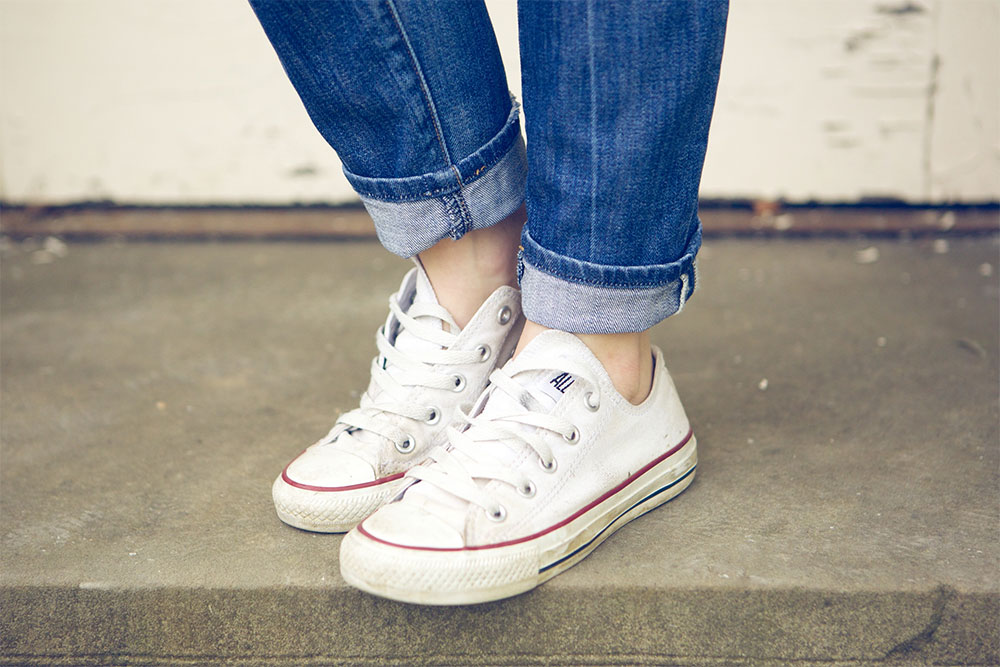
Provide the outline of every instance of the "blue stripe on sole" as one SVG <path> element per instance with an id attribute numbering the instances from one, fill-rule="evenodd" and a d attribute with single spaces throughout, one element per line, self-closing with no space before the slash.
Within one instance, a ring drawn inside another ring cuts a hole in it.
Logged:
<path id="1" fill-rule="evenodd" d="M 587 542 L 579 547 L 569 554 L 539 569 L 540 574 L 566 561 L 587 548 L 597 540 L 603 534 L 613 526 L 624 516 L 638 506 L 644 503 L 654 497 L 672 488 L 691 475 L 695 470 L 698 465 L 692 467 L 680 477 L 669 484 L 649 494 L 623 511 L 612 521 Z"/>

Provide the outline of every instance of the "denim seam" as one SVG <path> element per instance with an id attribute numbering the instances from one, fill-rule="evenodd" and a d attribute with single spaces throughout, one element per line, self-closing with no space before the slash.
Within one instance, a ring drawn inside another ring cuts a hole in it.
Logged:
<path id="1" fill-rule="evenodd" d="M 683 283 L 687 272 L 681 270 L 677 277 L 662 283 L 638 283 L 625 286 L 621 285 L 609 285 L 589 280 L 572 278 L 547 269 L 536 266 L 530 262 L 523 262 L 531 265 L 533 269 L 541 273 L 547 274 L 553 277 L 566 282 L 604 289 L 613 290 L 630 290 L 637 289 L 650 290 L 668 288 L 679 281 Z M 518 281 L 523 275 L 524 271 L 523 266 L 519 272 Z M 689 285 L 693 285 L 693 280 L 688 277 Z M 690 288 L 688 292 L 694 292 Z"/>
<path id="2" fill-rule="evenodd" d="M 452 161 L 443 138 L 443 134 L 435 106 L 428 87 L 407 34 L 402 24 L 393 0 L 385 0 L 387 5 L 409 55 L 422 94 L 440 147 L 446 162 L 451 165 Z"/>
<path id="3" fill-rule="evenodd" d="M 455 240 L 460 239 L 469 229 L 471 225 L 471 214 L 465 201 L 460 191 L 445 196 L 442 199 L 447 211 L 451 224 L 448 232 L 449 236 Z"/>
<path id="4" fill-rule="evenodd" d="M 422 192 L 418 195 L 402 196 L 379 196 L 367 191 L 355 190 L 359 195 L 380 201 L 397 201 L 402 202 L 419 201 L 439 195 L 444 194 L 448 194 L 456 190 L 456 186 L 450 186 Z"/>
<path id="5" fill-rule="evenodd" d="M 446 205 L 452 222 L 449 231 L 449 236 L 456 239 L 460 238 L 471 225 L 471 215 L 462 195 L 463 183 L 459 172 L 450 155 L 443 137 L 443 132 L 434 102 L 410 41 L 399 16 L 393 0 L 385 0 L 407 50 L 436 135 L 440 147 L 446 162 L 454 174 L 458 186 L 452 190 L 455 202 L 458 208 L 457 217 L 454 213 L 453 207 Z"/>
<path id="6" fill-rule="evenodd" d="M 586 7 L 586 14 L 588 53 L 589 100 L 590 106 L 589 115 L 590 147 L 590 215 L 588 237 L 589 235 L 589 251 L 592 257 L 596 252 L 595 243 L 598 239 L 595 233 L 598 189 L 597 182 L 597 159 L 596 152 L 598 143 L 596 138 L 597 114 L 595 75 L 596 66 L 594 60 L 594 5 L 593 0 L 588 0 Z"/>
<path id="7" fill-rule="evenodd" d="M 653 268 L 678 266 L 678 276 L 668 280 L 657 282 L 631 282 L 624 284 L 600 282 L 566 274 L 557 268 L 548 265 L 542 266 L 530 260 L 526 255 L 547 253 L 556 254 L 542 247 L 527 234 L 527 239 L 538 249 L 532 248 L 528 250 L 522 247 L 519 252 L 519 260 L 528 263 L 537 270 L 568 282 L 612 289 L 651 288 L 661 287 L 670 284 L 679 279 L 680 274 L 686 273 L 685 264 L 693 263 L 693 255 L 687 253 L 673 262 L 664 264 L 629 267 L 610 266 L 610 268 L 627 270 L 631 268 L 642 270 Z M 607 266 L 566 257 L 560 259 L 602 267 Z"/>
<path id="8" fill-rule="evenodd" d="M 662 282 L 646 283 L 648 282 L 631 283 L 627 285 L 612 283 L 604 283 L 567 275 L 551 268 L 539 266 L 522 256 L 522 261 L 539 271 L 568 282 L 610 289 L 621 289 L 626 290 L 636 288 L 651 289 L 668 286 L 680 279 L 680 275 L 686 272 L 682 269 L 678 271 L 678 277 Z M 690 256 L 686 254 L 674 262 L 667 265 L 653 265 L 658 266 L 683 265 Z M 618 268 L 632 268 L 643 269 L 648 267 L 639 266 L 635 267 L 615 267 Z"/>
<path id="9" fill-rule="evenodd" d="M 457 166 L 453 164 L 451 168 L 459 185 L 458 189 L 455 194 L 461 213 L 459 224 L 450 234 L 456 240 L 462 237 L 471 228 L 472 222 L 472 215 L 465 199 L 464 192 L 465 184 L 461 178 L 461 174 Z"/>

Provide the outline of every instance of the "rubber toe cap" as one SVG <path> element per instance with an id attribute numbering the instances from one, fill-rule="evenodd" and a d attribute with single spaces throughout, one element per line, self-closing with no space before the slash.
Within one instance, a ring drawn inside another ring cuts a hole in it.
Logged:
<path id="1" fill-rule="evenodd" d="M 395 502 L 384 506 L 363 522 L 362 527 L 370 536 L 398 545 L 412 547 L 447 548 L 460 548 L 464 546 L 464 539 L 460 532 L 423 508 L 403 502 Z"/>
<path id="2" fill-rule="evenodd" d="M 360 457 L 328 445 L 313 445 L 288 465 L 283 474 L 285 481 L 295 485 L 303 485 L 308 487 L 335 488 L 371 482 L 376 479 L 376 473 L 372 465 Z"/>

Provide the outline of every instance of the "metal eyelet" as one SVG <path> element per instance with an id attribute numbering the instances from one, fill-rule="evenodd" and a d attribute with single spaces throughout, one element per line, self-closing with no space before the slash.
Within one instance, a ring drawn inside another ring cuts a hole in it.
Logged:
<path id="1" fill-rule="evenodd" d="M 497 505 L 495 509 L 487 512 L 487 516 L 493 521 L 498 523 L 504 521 L 507 516 L 507 511 L 503 505 Z"/>
<path id="2" fill-rule="evenodd" d="M 575 426 L 569 434 L 564 434 L 563 437 L 566 442 L 570 444 L 575 444 L 579 442 L 580 438 L 580 432 Z"/>
<path id="3" fill-rule="evenodd" d="M 397 451 L 403 454 L 408 454 L 414 451 L 416 447 L 416 442 L 412 436 L 407 435 L 402 442 L 395 443 L 395 447 Z"/>
<path id="4" fill-rule="evenodd" d="M 491 348 L 485 344 L 477 346 L 476 350 L 480 357 L 480 361 L 483 362 L 487 361 L 491 355 Z"/>
<path id="5" fill-rule="evenodd" d="M 464 391 L 467 384 L 466 378 L 460 374 L 456 374 L 453 376 L 454 384 L 453 391 L 457 393 Z"/>
<path id="6" fill-rule="evenodd" d="M 535 496 L 536 492 L 536 487 L 533 482 L 529 481 L 523 486 L 516 487 L 518 494 L 525 498 L 530 498 Z"/>
<path id="7" fill-rule="evenodd" d="M 503 306 L 498 313 L 497 320 L 500 325 L 506 325 L 510 321 L 512 313 L 511 309 L 507 306 Z"/>
<path id="8" fill-rule="evenodd" d="M 584 397 L 584 403 L 588 410 L 595 412 L 600 408 L 600 401 L 595 396 L 594 392 L 588 392 Z M 596 399 L 592 402 L 592 399 Z"/>
<path id="9" fill-rule="evenodd" d="M 431 406 L 429 409 L 428 415 L 425 419 L 425 423 L 432 425 L 436 424 L 440 421 L 441 415 L 441 409 Z"/>
<path id="10" fill-rule="evenodd" d="M 555 458 L 551 459 L 551 461 L 547 463 L 539 458 L 538 460 L 539 466 L 542 470 L 548 473 L 553 473 L 557 468 L 557 462 Z"/>

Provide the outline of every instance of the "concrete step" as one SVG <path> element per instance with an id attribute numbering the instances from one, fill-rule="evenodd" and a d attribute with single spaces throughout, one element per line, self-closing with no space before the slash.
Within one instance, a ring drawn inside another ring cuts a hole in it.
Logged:
<path id="1" fill-rule="evenodd" d="M 947 243 L 849 240 L 713 240 L 701 254 L 699 291 L 684 313 L 655 329 L 699 437 L 699 478 L 682 496 L 624 528 L 578 566 L 530 593 L 474 608 L 422 608 L 375 599 L 345 586 L 337 568 L 338 536 L 307 534 L 280 524 L 271 507 L 269 483 L 288 459 L 325 432 L 338 412 L 353 407 L 363 386 L 386 299 L 408 266 L 371 243 L 70 244 L 65 252 L 8 242 L 0 257 L 2 420 L 0 474 L 0 664 L 790 664 L 1000 664 L 1000 606 L 997 238 L 955 238 Z"/>
<path id="2" fill-rule="evenodd" d="M 273 241 L 374 240 L 376 236 L 372 220 L 361 206 L 227 207 L 223 206 L 149 207 L 94 203 L 60 206 L 5 206 L 0 221 L 0 233 L 17 240 L 53 235 L 76 241 L 99 240 L 111 237 L 126 240 L 268 240 Z M 995 205 L 968 206 L 951 209 L 908 207 L 836 206 L 822 207 L 782 204 L 778 202 L 702 202 L 700 213 L 705 237 L 753 235 L 759 237 L 841 236 L 862 234 L 916 237 L 955 234 L 983 234 L 1000 232 L 1000 218 Z"/>

